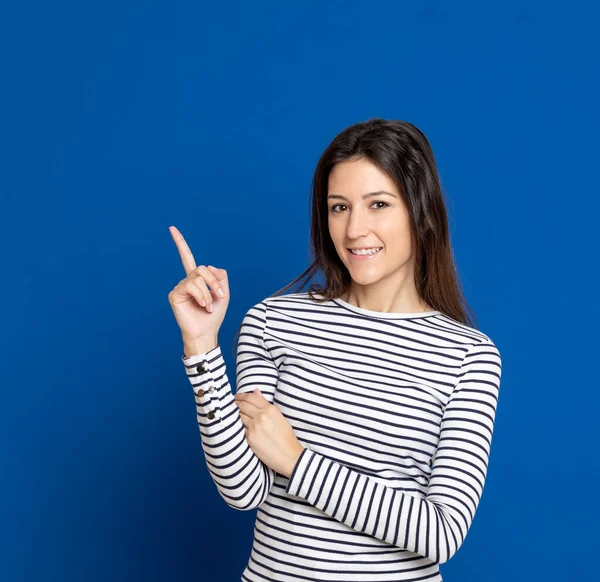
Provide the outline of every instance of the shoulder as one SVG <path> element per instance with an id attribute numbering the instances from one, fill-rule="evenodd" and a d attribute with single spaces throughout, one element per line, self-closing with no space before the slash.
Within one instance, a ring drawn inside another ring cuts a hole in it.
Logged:
<path id="1" fill-rule="evenodd" d="M 315 303 L 311 301 L 307 292 L 299 292 L 295 293 L 290 293 L 283 295 L 273 296 L 269 296 L 254 304 L 246 311 L 245 317 L 258 317 L 265 321 L 267 320 L 268 316 L 274 313 L 288 310 L 301 309 L 308 304 L 314 305 Z"/>
<path id="2" fill-rule="evenodd" d="M 429 326 L 445 336 L 449 341 L 458 343 L 464 346 L 465 351 L 469 351 L 477 346 L 488 346 L 497 349 L 496 345 L 490 336 L 482 331 L 457 321 L 442 313 L 429 319 L 428 324 Z"/>
<path id="3" fill-rule="evenodd" d="M 268 296 L 259 303 L 263 304 L 268 311 L 281 309 L 282 310 L 304 309 L 308 306 L 315 306 L 320 304 L 312 300 L 307 292 L 296 292 L 279 295 Z"/>
<path id="4" fill-rule="evenodd" d="M 297 292 L 293 293 L 289 293 L 280 295 L 274 295 L 266 297 L 262 302 L 269 306 L 273 306 L 297 303 L 302 303 L 311 302 L 308 292 Z"/>

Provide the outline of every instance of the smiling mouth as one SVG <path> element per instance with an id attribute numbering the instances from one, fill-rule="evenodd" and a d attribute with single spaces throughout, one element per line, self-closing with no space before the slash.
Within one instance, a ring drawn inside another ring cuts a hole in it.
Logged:
<path id="1" fill-rule="evenodd" d="M 383 247 L 372 247 L 374 248 L 368 250 L 368 252 L 364 252 L 356 253 L 351 250 L 353 249 L 348 248 L 347 250 L 354 256 L 371 256 L 376 254 L 381 251 Z"/>

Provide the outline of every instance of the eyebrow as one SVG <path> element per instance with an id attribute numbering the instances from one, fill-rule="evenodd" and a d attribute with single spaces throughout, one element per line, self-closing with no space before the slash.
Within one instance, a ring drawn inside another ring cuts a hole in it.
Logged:
<path id="1" fill-rule="evenodd" d="M 372 197 L 380 195 L 386 195 L 394 197 L 398 197 L 396 195 L 382 190 L 378 191 L 363 194 L 360 198 L 365 199 Z M 344 196 L 336 194 L 328 195 L 327 199 L 337 199 L 348 200 Z"/>

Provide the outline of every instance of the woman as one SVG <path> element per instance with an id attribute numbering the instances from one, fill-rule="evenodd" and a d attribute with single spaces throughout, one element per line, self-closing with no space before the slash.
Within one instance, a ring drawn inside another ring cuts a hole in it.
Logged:
<path id="1" fill-rule="evenodd" d="M 319 160 L 313 180 L 311 244 L 315 259 L 310 268 L 286 287 L 252 307 L 242 320 L 236 365 L 237 392 L 233 397 L 217 335 L 230 299 L 226 270 L 202 265 L 198 267 L 178 230 L 172 229 L 187 275 L 168 295 L 183 336 L 185 369 L 196 394 L 197 415 L 207 466 L 224 501 L 238 510 L 258 509 L 250 558 L 241 580 L 441 581 L 439 565 L 451 559 L 464 541 L 481 498 L 487 470 L 501 375 L 501 355 L 491 339 L 474 327 L 465 312 L 449 240 L 447 217 L 432 149 L 421 131 L 408 122 L 373 119 L 350 127 L 335 138 Z M 311 285 L 309 291 L 280 295 L 304 276 L 323 272 L 325 286 Z"/>

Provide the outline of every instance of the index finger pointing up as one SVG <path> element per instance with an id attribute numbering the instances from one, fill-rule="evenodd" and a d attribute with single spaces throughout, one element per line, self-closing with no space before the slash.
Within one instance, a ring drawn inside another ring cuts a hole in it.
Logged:
<path id="1" fill-rule="evenodd" d="M 192 253 L 190 249 L 182 235 L 174 225 L 169 228 L 180 255 L 187 277 L 196 267 L 195 261 Z"/>

